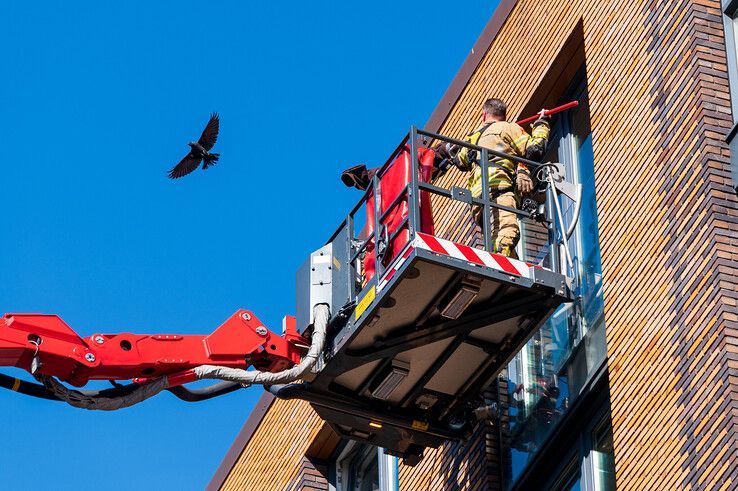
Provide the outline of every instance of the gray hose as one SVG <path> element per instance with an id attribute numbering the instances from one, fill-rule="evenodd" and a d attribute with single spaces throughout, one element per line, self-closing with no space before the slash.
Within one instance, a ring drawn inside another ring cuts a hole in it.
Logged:
<path id="1" fill-rule="evenodd" d="M 329 317 L 329 309 L 327 305 L 321 304 L 314 307 L 314 326 L 310 348 L 306 356 L 296 365 L 289 369 L 276 373 L 257 371 L 249 371 L 240 369 L 209 365 L 201 365 L 193 370 L 199 379 L 213 379 L 224 380 L 246 384 L 255 384 L 268 385 L 289 383 L 299 379 L 314 365 L 323 350 Z"/>
<path id="2" fill-rule="evenodd" d="M 314 306 L 314 328 L 312 336 L 311 345 L 307 354 L 300 362 L 291 368 L 277 373 L 263 372 L 255 370 L 251 371 L 211 365 L 203 365 L 193 369 L 198 379 L 215 379 L 224 380 L 246 384 L 257 384 L 268 385 L 280 383 L 287 383 L 300 379 L 316 362 L 324 348 L 326 332 L 330 313 L 327 304 L 322 304 Z M 75 407 L 91 410 L 103 410 L 107 411 L 121 409 L 141 402 L 170 387 L 166 376 L 154 380 L 135 389 L 131 393 L 111 398 L 86 395 L 79 391 L 70 389 L 52 377 L 38 375 L 37 379 L 43 383 L 56 397 Z"/>

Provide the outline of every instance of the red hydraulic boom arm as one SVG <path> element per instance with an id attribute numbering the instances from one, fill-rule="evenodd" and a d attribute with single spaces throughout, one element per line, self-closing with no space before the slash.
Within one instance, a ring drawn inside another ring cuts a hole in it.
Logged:
<path id="1" fill-rule="evenodd" d="M 56 315 L 30 314 L 6 314 L 0 321 L 0 366 L 15 366 L 36 375 L 52 376 L 77 387 L 83 386 L 90 380 L 132 380 L 144 384 L 148 379 L 166 376 L 170 387 L 196 380 L 192 368 L 203 365 L 215 365 L 232 368 L 246 369 L 252 366 L 261 371 L 276 372 L 289 368 L 299 362 L 309 343 L 297 333 L 295 317 L 284 317 L 284 336 L 280 336 L 268 330 L 251 311 L 238 310 L 210 335 L 147 334 L 94 334 L 83 339 Z"/>

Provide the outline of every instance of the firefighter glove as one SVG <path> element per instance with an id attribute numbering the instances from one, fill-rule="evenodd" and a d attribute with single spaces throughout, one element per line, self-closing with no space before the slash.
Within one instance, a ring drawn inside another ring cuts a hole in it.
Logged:
<path id="1" fill-rule="evenodd" d="M 548 116 L 542 115 L 532 123 L 532 128 L 536 128 L 536 127 L 544 125 L 548 127 L 550 127 L 550 116 Z"/>
<path id="2" fill-rule="evenodd" d="M 538 119 L 537 119 L 531 124 L 532 128 L 536 128 L 538 126 L 545 125 L 546 127 L 550 127 L 550 123 L 551 119 L 550 116 L 545 114 L 545 110 L 542 110 L 539 114 Z"/>
<path id="3" fill-rule="evenodd" d="M 519 192 L 524 195 L 530 193 L 533 189 L 533 182 L 528 172 L 520 170 L 517 174 L 516 179 L 516 185 Z"/>
<path id="4" fill-rule="evenodd" d="M 471 171 L 472 165 L 477 159 L 477 151 L 473 149 L 463 149 L 458 153 L 455 163 L 458 168 L 463 171 Z"/>
<path id="5" fill-rule="evenodd" d="M 445 143 L 445 148 L 447 152 L 452 158 L 457 157 L 462 148 L 458 146 L 459 145 L 449 143 Z"/>
<path id="6" fill-rule="evenodd" d="M 447 172 L 451 165 L 451 160 L 447 158 L 440 158 L 438 155 L 434 160 L 433 167 L 432 180 L 442 176 Z"/>
<path id="7" fill-rule="evenodd" d="M 432 147 L 432 148 L 436 155 L 442 159 L 447 159 L 452 157 L 448 151 L 448 147 L 442 143 L 440 143 Z"/>

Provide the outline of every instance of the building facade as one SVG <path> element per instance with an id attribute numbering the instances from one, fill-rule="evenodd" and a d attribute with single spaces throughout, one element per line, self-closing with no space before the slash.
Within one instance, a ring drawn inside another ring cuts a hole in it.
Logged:
<path id="1" fill-rule="evenodd" d="M 580 107 L 555 117 L 547 159 L 564 164 L 569 179 L 583 186 L 580 221 L 568 241 L 568 266 L 578 300 L 561 308 L 487 388 L 484 397 L 497 403 L 498 417 L 479 423 L 470 439 L 426 451 L 424 459 L 415 467 L 405 466 L 377 449 L 342 440 L 304 403 L 263 396 L 210 483 L 210 489 L 420 490 L 589 489 L 738 489 L 738 280 L 738 173 L 729 148 L 734 145 L 736 100 L 731 101 L 730 86 L 738 83 L 738 2 L 711 0 L 613 1 L 503 0 L 427 124 L 426 129 L 460 139 L 479 124 L 481 104 L 492 95 L 508 102 L 510 119 L 576 99 Z M 437 236 L 472 244 L 480 235 L 473 224 L 458 219 L 460 203 L 433 202 Z M 524 224 L 519 253 L 530 263 L 540 257 L 539 231 L 534 224 Z M 443 177 L 444 184 L 464 185 L 467 176 L 454 170 Z"/>

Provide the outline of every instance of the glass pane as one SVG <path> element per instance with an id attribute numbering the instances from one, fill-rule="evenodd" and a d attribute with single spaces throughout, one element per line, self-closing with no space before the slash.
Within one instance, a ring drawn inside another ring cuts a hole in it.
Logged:
<path id="1" fill-rule="evenodd" d="M 359 491 L 380 491 L 379 482 L 378 463 L 376 455 L 375 456 L 368 468 L 366 468 L 362 477 L 360 486 Z"/>
<path id="2" fill-rule="evenodd" d="M 578 462 L 573 462 L 564 473 L 564 476 L 558 480 L 558 484 L 553 487 L 553 491 L 579 491 L 581 488 L 581 474 L 580 467 Z"/>
<path id="3" fill-rule="evenodd" d="M 345 474 L 341 476 L 340 481 L 337 478 L 337 491 L 380 491 L 379 480 L 378 453 L 375 446 L 356 444 L 337 466 L 345 469 Z"/>
<path id="4" fill-rule="evenodd" d="M 578 475 L 577 478 L 571 482 L 570 482 L 568 486 L 564 488 L 562 488 L 562 491 L 579 491 L 581 488 L 581 479 Z"/>
<path id="5" fill-rule="evenodd" d="M 733 36 L 735 47 L 735 52 L 737 57 L 738 55 L 738 16 L 732 19 L 733 32 Z"/>
<path id="6" fill-rule="evenodd" d="M 581 297 L 582 309 L 582 321 L 585 331 L 593 330 L 604 322 L 603 313 L 604 305 L 602 287 L 602 278 L 596 205 L 592 142 L 591 134 L 584 139 L 579 148 L 578 154 L 580 182 L 583 186 L 582 195 L 582 208 L 578 227 L 577 240 L 579 252 L 578 262 L 579 268 L 578 283 L 578 293 Z"/>
<path id="7" fill-rule="evenodd" d="M 595 431 L 594 440 L 595 446 L 593 454 L 594 474 L 596 490 L 601 491 L 610 491 L 615 490 L 615 469 L 613 439 L 611 425 L 608 424 Z"/>
<path id="8" fill-rule="evenodd" d="M 507 393 L 510 421 L 506 439 L 510 454 L 512 482 L 517 478 L 560 420 L 589 378 L 605 359 L 606 349 L 603 308 L 602 281 L 594 174 L 594 161 L 586 91 L 580 98 L 580 106 L 558 122 L 553 131 L 547 160 L 561 162 L 565 167 L 568 181 L 582 185 L 581 209 L 577 226 L 567 244 L 572 264 L 567 273 L 575 280 L 574 291 L 577 301 L 563 305 L 533 337 L 508 367 Z M 574 217 L 575 209 L 570 198 L 562 196 L 560 201 L 566 224 Z M 573 487 L 562 489 L 578 489 L 579 478 L 571 482 Z"/>

